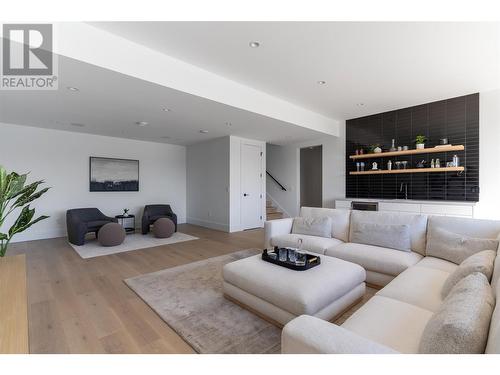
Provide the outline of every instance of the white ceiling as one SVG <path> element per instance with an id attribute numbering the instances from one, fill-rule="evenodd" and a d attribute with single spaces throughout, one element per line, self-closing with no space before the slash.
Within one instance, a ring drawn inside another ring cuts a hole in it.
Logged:
<path id="1" fill-rule="evenodd" d="M 315 131 L 185 93 L 66 57 L 59 56 L 59 90 L 49 91 L 0 91 L 0 122 L 142 140 L 183 145 L 187 145 L 210 139 L 229 135 L 233 135 L 270 142 L 276 144 L 285 144 L 307 139 L 315 139 L 326 135 Z M 150 124 L 141 128 L 135 123 L 141 121 L 145 121 Z M 76 92 L 68 90 L 67 87 L 75 87 L 80 90 Z M 208 134 L 202 134 L 199 130 L 208 130 Z M 162 108 L 170 108 L 171 112 L 165 112 Z M 85 126 L 75 126 L 71 123 Z"/>
<path id="2" fill-rule="evenodd" d="M 293 22 L 107 22 L 92 25 L 147 47 L 306 108 L 334 119 L 346 119 L 480 91 L 500 88 L 500 23 L 347 23 L 329 22 L 315 23 Z M 0 91 L 0 122 L 42 127 L 158 142 L 186 145 L 221 136 L 234 135 L 280 144 L 316 139 L 326 135 L 307 128 L 274 119 L 66 57 L 59 56 L 59 91 Z M 247 44 L 254 39 L 262 45 L 254 50 Z M 149 125 L 142 128 L 136 125 L 136 121 L 148 121 Z M 67 86 L 79 87 L 78 93 L 66 90 Z M 317 80 L 325 80 L 327 85 L 318 85 Z M 172 108 L 172 112 L 163 112 L 162 107 Z M 200 134 L 201 129 L 209 130 L 209 134 Z M 85 124 L 82 128 L 70 123 Z"/>
<path id="3" fill-rule="evenodd" d="M 330 117 L 338 119 L 346 119 L 500 87 L 500 23 L 449 23 L 327 22 L 100 22 L 92 25 L 187 62 Z M 249 48 L 249 41 L 259 41 L 261 46 L 255 49 Z M 316 83 L 322 79 L 328 84 L 321 86 Z"/>

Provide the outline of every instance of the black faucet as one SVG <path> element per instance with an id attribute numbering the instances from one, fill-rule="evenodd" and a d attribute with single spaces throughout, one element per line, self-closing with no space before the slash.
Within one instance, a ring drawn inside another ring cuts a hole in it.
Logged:
<path id="1" fill-rule="evenodd" d="M 405 198 L 403 199 L 407 200 L 408 198 L 408 191 L 407 186 L 408 188 L 408 183 L 404 182 L 402 182 L 400 186 L 400 192 L 404 191 L 403 190 L 403 186 L 404 187 L 405 193 Z"/>

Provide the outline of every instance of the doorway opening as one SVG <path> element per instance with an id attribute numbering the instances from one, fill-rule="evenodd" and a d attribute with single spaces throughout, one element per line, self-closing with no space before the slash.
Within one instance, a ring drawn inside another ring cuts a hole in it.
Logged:
<path id="1" fill-rule="evenodd" d="M 300 149 L 300 207 L 322 207 L 323 202 L 322 181 L 322 145 L 314 146 Z"/>

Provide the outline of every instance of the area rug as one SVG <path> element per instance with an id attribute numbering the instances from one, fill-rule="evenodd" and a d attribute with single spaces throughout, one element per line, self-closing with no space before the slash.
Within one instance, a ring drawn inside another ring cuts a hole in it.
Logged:
<path id="1" fill-rule="evenodd" d="M 134 291 L 173 329 L 198 353 L 219 354 L 225 353 L 242 354 L 271 354 L 280 353 L 281 330 L 254 314 L 223 298 L 222 281 L 222 267 L 226 264 L 259 253 L 258 249 L 249 249 L 226 255 L 127 279 L 124 282 Z M 362 300 L 337 319 L 335 323 L 340 325 L 375 294 L 377 290 L 367 287 L 366 293 Z"/>
<path id="2" fill-rule="evenodd" d="M 156 238 L 150 233 L 143 235 L 139 233 L 129 234 L 126 236 L 125 240 L 121 245 L 110 247 L 102 247 L 96 239 L 86 240 L 85 244 L 81 246 L 70 244 L 77 253 L 84 259 L 108 255 L 159 246 L 173 244 L 186 241 L 195 240 L 199 238 L 179 232 L 175 232 L 170 238 Z"/>

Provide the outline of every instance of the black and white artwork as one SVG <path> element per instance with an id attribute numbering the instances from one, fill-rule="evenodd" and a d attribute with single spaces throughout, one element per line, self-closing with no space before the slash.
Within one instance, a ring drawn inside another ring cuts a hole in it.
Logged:
<path id="1" fill-rule="evenodd" d="M 120 191 L 139 191 L 139 161 L 137 160 L 120 159 L 96 157 L 90 157 L 90 192 L 97 192 Z"/>

